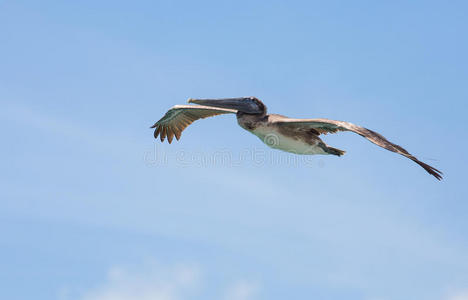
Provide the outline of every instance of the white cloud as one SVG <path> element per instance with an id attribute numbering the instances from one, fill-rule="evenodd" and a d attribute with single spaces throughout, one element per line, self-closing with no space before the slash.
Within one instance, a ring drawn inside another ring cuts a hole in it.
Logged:
<path id="1" fill-rule="evenodd" d="M 184 299 L 196 289 L 200 281 L 200 273 L 196 267 L 187 265 L 178 265 L 170 268 L 159 265 L 153 262 L 151 262 L 141 270 L 136 271 L 119 267 L 114 267 L 109 270 L 106 283 L 102 286 L 86 293 L 81 299 L 84 300 L 132 300 L 136 299 L 143 300 L 173 300 Z"/>
<path id="2" fill-rule="evenodd" d="M 468 300 L 468 290 L 463 290 L 465 291 L 460 291 L 447 298 L 447 300 Z"/>
<path id="3" fill-rule="evenodd" d="M 257 285 L 250 283 L 246 281 L 241 281 L 234 284 L 230 287 L 228 288 L 226 296 L 226 300 L 249 300 L 254 299 L 254 297 L 257 291 L 258 290 Z"/>
<path id="4" fill-rule="evenodd" d="M 101 285 L 88 291 L 79 298 L 79 300 L 180 300 L 197 298 L 198 299 L 204 299 L 203 295 L 201 275 L 199 268 L 193 265 L 184 264 L 180 264 L 168 267 L 151 261 L 142 267 L 123 267 L 117 266 L 109 269 L 105 282 Z M 227 283 L 227 288 L 221 292 L 219 299 L 232 300 L 254 300 L 258 290 L 258 285 L 244 280 L 240 280 L 231 284 Z M 59 299 L 71 299 L 68 288 L 59 291 Z M 206 294 L 211 294 L 208 290 Z"/>

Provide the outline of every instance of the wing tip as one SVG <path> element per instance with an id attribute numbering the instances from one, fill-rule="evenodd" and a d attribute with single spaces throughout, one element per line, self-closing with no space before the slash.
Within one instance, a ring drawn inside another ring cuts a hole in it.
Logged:
<path id="1" fill-rule="evenodd" d="M 150 128 L 155 128 L 153 135 L 155 139 L 157 139 L 161 132 L 161 126 L 157 126 L 157 124 L 155 124 L 154 127 L 152 127 Z"/>
<path id="2" fill-rule="evenodd" d="M 156 124 L 149 128 L 155 128 L 153 136 L 156 139 L 160 138 L 161 142 L 163 142 L 167 139 L 170 145 L 173 141 L 174 136 L 178 142 L 179 141 L 181 137 L 181 133 L 177 131 L 171 131 L 164 127 L 157 124 Z"/>
<path id="3" fill-rule="evenodd" d="M 418 160 L 414 161 L 417 163 L 423 168 L 431 175 L 435 177 L 437 180 L 441 181 L 443 178 L 443 172 L 429 165 Z"/>
<path id="4" fill-rule="evenodd" d="M 432 167 L 431 171 L 433 172 L 428 172 L 432 175 L 438 180 L 441 181 L 443 178 L 443 172 L 440 171 Z"/>

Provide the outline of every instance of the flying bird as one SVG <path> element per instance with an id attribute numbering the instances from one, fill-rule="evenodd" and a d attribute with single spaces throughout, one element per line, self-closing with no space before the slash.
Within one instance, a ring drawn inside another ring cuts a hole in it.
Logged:
<path id="1" fill-rule="evenodd" d="M 329 146 L 321 140 L 320 135 L 342 131 L 350 131 L 358 134 L 381 147 L 409 158 L 440 181 L 442 177 L 442 172 L 419 160 L 399 145 L 394 144 L 378 133 L 363 127 L 358 126 L 348 122 L 325 119 L 295 119 L 276 114 L 267 114 L 267 108 L 260 100 L 254 97 L 242 97 L 238 98 L 208 99 L 189 99 L 187 103 L 193 103 L 198 105 L 177 105 L 173 107 L 159 120 L 150 128 L 155 128 L 154 137 L 159 137 L 162 143 L 166 137 L 170 144 L 175 136 L 178 141 L 184 129 L 196 120 L 223 114 L 236 114 L 238 124 L 244 129 L 255 135 L 271 148 L 302 155 L 327 154 L 339 156 L 343 155 L 345 151 Z"/>

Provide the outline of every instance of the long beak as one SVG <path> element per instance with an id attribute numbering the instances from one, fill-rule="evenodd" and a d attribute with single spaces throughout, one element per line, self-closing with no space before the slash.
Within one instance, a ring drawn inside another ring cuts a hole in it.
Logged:
<path id="1" fill-rule="evenodd" d="M 197 104 L 202 105 L 223 108 L 232 109 L 240 111 L 251 114 L 261 113 L 261 111 L 257 104 L 249 97 L 241 97 L 239 98 L 233 98 L 211 99 L 189 99 L 188 102 Z"/>

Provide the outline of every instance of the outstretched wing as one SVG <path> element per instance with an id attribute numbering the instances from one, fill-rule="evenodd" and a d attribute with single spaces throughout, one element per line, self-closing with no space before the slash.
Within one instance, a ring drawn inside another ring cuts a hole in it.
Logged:
<path id="1" fill-rule="evenodd" d="M 400 146 L 392 143 L 378 133 L 363 127 L 358 126 L 348 122 L 338 121 L 326 119 L 293 119 L 285 118 L 274 122 L 280 126 L 290 126 L 296 129 L 304 128 L 305 129 L 313 129 L 320 134 L 333 133 L 340 131 L 351 131 L 364 137 L 373 143 L 381 147 L 404 156 L 412 160 L 424 168 L 427 172 L 435 177 L 440 181 L 442 177 L 442 172 L 427 164 L 418 160 L 418 159 Z"/>
<path id="2" fill-rule="evenodd" d="M 184 129 L 196 120 L 227 113 L 237 113 L 237 110 L 218 108 L 203 106 L 177 105 L 169 110 L 161 119 L 154 124 L 151 128 L 155 128 L 154 135 L 156 139 L 159 134 L 161 142 L 164 142 L 166 135 L 169 143 L 171 143 L 175 134 L 176 139 L 179 140 Z"/>

